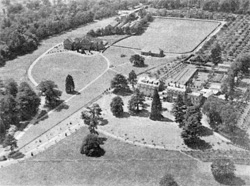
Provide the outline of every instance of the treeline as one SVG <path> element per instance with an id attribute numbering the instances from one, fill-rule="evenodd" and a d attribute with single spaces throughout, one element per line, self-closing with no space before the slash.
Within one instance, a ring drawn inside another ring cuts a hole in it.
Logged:
<path id="1" fill-rule="evenodd" d="M 65 4 L 58 0 L 57 3 L 52 5 L 49 0 L 41 0 L 29 1 L 23 4 L 17 3 L 10 3 L 10 1 L 5 0 L 3 2 L 6 8 L 3 11 L 3 17 L 1 22 L 0 43 L 0 65 L 4 65 L 5 61 L 8 60 L 13 59 L 19 55 L 25 54 L 35 50 L 39 46 L 39 41 L 55 34 L 58 34 L 64 31 L 75 28 L 81 25 L 91 22 L 95 19 L 99 19 L 115 15 L 118 9 L 129 9 L 127 8 L 138 4 L 137 0 L 129 1 L 125 0 L 121 1 L 114 0 L 110 1 L 100 0 L 102 1 L 90 1 L 86 0 L 82 1 L 73 1 L 68 4 Z"/>
<path id="2" fill-rule="evenodd" d="M 90 30 L 87 34 L 93 37 L 103 36 L 108 35 L 121 35 L 125 34 L 132 35 L 138 35 L 143 33 L 145 29 L 145 27 L 148 23 L 153 21 L 153 18 L 151 14 L 150 13 L 146 13 L 137 17 L 133 14 L 131 14 L 128 16 L 122 19 L 118 20 L 117 24 L 113 26 L 111 25 L 110 24 L 103 28 L 99 28 L 96 30 Z"/>
<path id="3" fill-rule="evenodd" d="M 250 148 L 249 143 L 249 135 L 243 130 L 237 126 L 237 122 L 239 118 L 241 113 L 243 110 L 242 103 L 240 103 L 223 100 L 214 96 L 210 96 L 206 101 L 202 108 L 203 113 L 207 115 L 209 120 L 208 120 L 210 125 L 213 130 L 222 134 L 229 138 L 232 142 L 245 147 L 249 149 Z"/>
<path id="4" fill-rule="evenodd" d="M 158 8 L 175 9 L 181 9 L 185 7 L 194 8 L 198 8 L 204 10 L 216 12 L 234 13 L 245 14 L 249 14 L 250 12 L 250 4 L 249 0 L 163 0 L 159 1 L 149 0 L 145 0 L 145 3 L 151 4 L 154 8 Z"/>
<path id="5" fill-rule="evenodd" d="M 40 103 L 40 98 L 36 93 L 29 85 L 28 83 L 24 82 L 22 82 L 19 86 L 13 79 L 9 79 L 4 82 L 0 80 L 0 136 L 3 138 L 7 129 L 9 129 L 11 125 L 15 125 L 18 128 L 22 127 L 21 124 L 22 121 L 26 121 L 31 119 L 37 114 Z"/>

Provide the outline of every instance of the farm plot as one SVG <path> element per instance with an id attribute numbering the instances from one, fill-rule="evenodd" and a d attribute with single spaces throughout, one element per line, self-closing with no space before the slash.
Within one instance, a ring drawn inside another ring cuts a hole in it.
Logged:
<path id="1" fill-rule="evenodd" d="M 34 67 L 32 71 L 32 75 L 36 82 L 39 83 L 44 80 L 51 80 L 55 82 L 58 86 L 60 90 L 65 90 L 65 79 L 68 74 L 73 76 L 75 82 L 76 90 L 79 90 L 94 79 L 104 71 L 107 66 L 107 63 L 103 57 L 99 55 L 92 56 L 90 57 L 86 57 L 78 55 L 66 53 L 57 54 L 46 56 L 39 61 Z"/>
<path id="2" fill-rule="evenodd" d="M 178 19 L 156 18 L 149 26 L 145 33 L 139 36 L 130 37 L 119 42 L 114 45 L 137 49 L 141 49 L 151 47 L 149 48 L 157 49 L 159 48 L 168 53 L 185 53 L 190 52 L 196 48 L 196 46 L 200 44 L 219 24 L 218 22 L 207 21 L 187 20 Z"/>

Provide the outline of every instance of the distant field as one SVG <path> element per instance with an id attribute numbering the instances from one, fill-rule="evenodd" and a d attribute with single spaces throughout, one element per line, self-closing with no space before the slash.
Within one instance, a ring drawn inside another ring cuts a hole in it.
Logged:
<path id="1" fill-rule="evenodd" d="M 160 18 L 156 18 L 149 26 L 144 34 L 137 36 L 133 36 L 123 40 L 114 45 L 120 46 L 129 47 L 137 49 L 143 49 L 144 47 L 161 48 L 164 52 L 177 53 L 181 53 L 190 52 L 206 38 L 206 37 L 220 24 L 216 22 L 204 21 L 188 20 L 174 19 Z"/>
<path id="2" fill-rule="evenodd" d="M 85 86 L 103 72 L 107 68 L 107 63 L 104 58 L 99 55 L 88 57 L 67 53 L 57 53 L 59 54 L 47 55 L 38 62 L 34 67 L 32 71 L 32 75 L 36 82 L 39 83 L 43 80 L 52 80 L 58 85 L 60 90 L 65 90 L 65 79 L 68 74 L 72 75 L 74 79 L 76 90 L 79 90 Z"/>

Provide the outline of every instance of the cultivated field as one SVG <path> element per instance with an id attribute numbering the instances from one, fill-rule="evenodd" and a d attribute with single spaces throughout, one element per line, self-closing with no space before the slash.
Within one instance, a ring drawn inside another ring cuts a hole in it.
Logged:
<path id="1" fill-rule="evenodd" d="M 146 47 L 155 48 L 161 48 L 164 52 L 175 53 L 183 53 L 190 52 L 206 38 L 219 24 L 218 22 L 203 21 L 189 20 L 173 19 L 161 18 L 156 18 L 149 26 L 144 34 L 140 36 L 133 36 L 123 40 L 114 45 L 121 46 L 130 47 L 136 49 L 142 49 Z"/>
<path id="2" fill-rule="evenodd" d="M 74 78 L 75 86 L 77 91 L 81 89 L 89 83 L 104 71 L 107 67 L 107 63 L 103 57 L 97 54 L 95 56 L 91 56 L 79 55 L 68 53 L 57 53 L 59 54 L 47 55 L 39 60 L 37 64 L 34 67 L 32 71 L 32 75 L 36 82 L 39 83 L 43 80 L 51 80 L 55 82 L 58 86 L 60 90 L 65 91 L 65 80 L 67 75 L 70 74 Z"/>

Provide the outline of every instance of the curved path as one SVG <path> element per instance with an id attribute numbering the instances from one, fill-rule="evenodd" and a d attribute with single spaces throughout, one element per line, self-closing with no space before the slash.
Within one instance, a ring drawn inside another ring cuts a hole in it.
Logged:
<path id="1" fill-rule="evenodd" d="M 59 140 L 74 132 L 76 130 L 83 126 L 81 123 L 80 114 L 83 107 L 101 94 L 110 87 L 105 86 L 107 83 L 103 86 L 98 86 L 99 89 L 96 89 L 98 82 L 104 79 L 110 81 L 114 74 L 112 72 L 110 77 L 109 74 L 109 68 L 110 62 L 102 53 L 98 54 L 104 58 L 107 64 L 106 69 L 94 79 L 78 91 L 85 94 L 73 95 L 63 102 L 68 104 L 71 106 L 66 110 L 62 110 L 59 112 L 55 111 L 60 107 L 60 105 L 56 108 L 47 113 L 44 121 L 43 118 L 41 118 L 38 125 L 33 125 L 19 138 L 18 143 L 19 149 L 25 156 L 22 160 L 30 157 L 47 148 L 52 145 Z M 47 52 L 54 48 L 55 46 L 48 50 L 35 60 L 30 66 L 28 70 L 28 77 L 33 84 L 37 86 L 38 84 L 32 76 L 32 70 L 38 61 L 47 54 Z M 0 162 L 1 167 L 2 167 L 21 161 L 21 160 L 10 160 L 4 162 Z M 74 122 L 71 126 L 68 126 L 68 123 L 72 123 L 71 120 L 76 120 L 76 117 L 78 121 Z M 44 140 L 44 136 L 47 136 L 46 140 Z M 51 123 L 54 125 L 51 127 Z M 61 44 L 57 44 L 57 46 Z M 37 143 L 41 141 L 41 143 Z M 89 91 L 86 90 L 89 89 Z"/>

